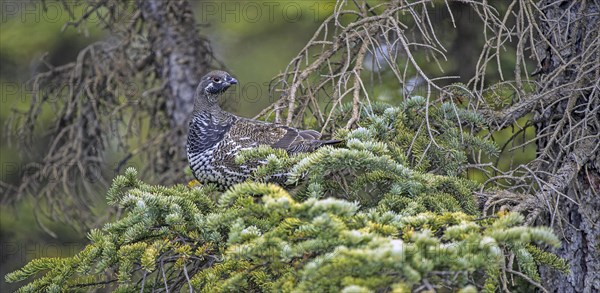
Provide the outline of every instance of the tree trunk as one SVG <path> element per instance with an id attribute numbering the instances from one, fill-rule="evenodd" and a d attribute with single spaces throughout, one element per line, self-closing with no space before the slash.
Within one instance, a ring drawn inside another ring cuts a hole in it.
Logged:
<path id="1" fill-rule="evenodd" d="M 160 74 L 167 82 L 167 92 L 171 97 L 167 106 L 171 111 L 172 115 L 171 119 L 174 127 L 178 127 L 186 124 L 188 117 L 192 111 L 195 90 L 202 75 L 207 72 L 210 65 L 208 47 L 201 38 L 197 29 L 190 3 L 186 1 L 174 1 L 151 0 L 139 2 L 144 19 L 154 25 L 149 26 L 155 31 L 148 34 L 149 41 L 152 45 L 153 51 L 157 54 L 156 59 L 161 63 Z"/>
<path id="2" fill-rule="evenodd" d="M 175 130 L 175 137 L 168 138 L 162 146 L 164 154 L 161 158 L 172 158 L 159 162 L 155 162 L 157 166 L 156 174 L 164 174 L 162 183 L 176 183 L 171 181 L 177 176 L 171 176 L 173 171 L 181 174 L 187 166 L 187 158 L 185 150 L 188 118 L 193 108 L 195 91 L 200 79 L 211 68 L 211 53 L 208 43 L 201 38 L 196 26 L 190 2 L 186 0 L 170 1 L 158 0 L 138 1 L 144 19 L 149 30 L 148 39 L 155 54 L 154 58 L 157 63 L 157 73 L 165 82 L 163 93 L 166 97 L 166 104 L 167 112 L 170 116 L 171 129 Z"/>
<path id="3" fill-rule="evenodd" d="M 568 275 L 542 267 L 543 285 L 551 292 L 600 292 L 600 161 L 598 157 L 598 111 L 600 95 L 599 43 L 598 28 L 600 21 L 600 5 L 598 1 L 563 1 L 545 0 L 537 5 L 542 8 L 541 35 L 540 43 L 545 44 L 537 48 L 539 55 L 547 58 L 549 66 L 540 80 L 540 89 L 555 89 L 551 93 L 562 96 L 560 102 L 541 106 L 543 110 L 537 113 L 537 118 L 545 118 L 544 122 L 537 126 L 539 139 L 538 148 L 542 160 L 548 162 L 545 167 L 552 175 L 546 186 L 552 187 L 552 181 L 559 182 L 564 188 L 548 192 L 563 192 L 569 199 L 559 195 L 553 199 L 558 203 L 556 211 L 551 211 L 549 219 L 556 219 L 543 224 L 554 224 L 557 235 L 563 236 L 563 245 L 554 252 L 569 261 L 571 270 Z M 551 46 L 545 45 L 546 40 Z"/>

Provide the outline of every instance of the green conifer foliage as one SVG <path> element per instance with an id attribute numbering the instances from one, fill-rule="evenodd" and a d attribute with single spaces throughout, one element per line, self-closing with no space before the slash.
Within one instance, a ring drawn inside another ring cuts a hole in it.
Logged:
<path id="1" fill-rule="evenodd" d="M 363 121 L 358 129 L 336 133 L 347 142 L 342 148 L 325 147 L 313 153 L 290 157 L 284 152 L 263 147 L 245 152 L 237 161 L 261 158 L 269 162 L 255 173 L 255 180 L 237 185 L 222 194 L 211 186 L 189 187 L 180 185 L 169 187 L 148 185 L 138 179 L 136 170 L 131 168 L 115 179 L 107 197 L 108 202 L 124 210 L 121 218 L 89 233 L 90 244 L 74 257 L 37 259 L 5 277 L 9 283 L 34 278 L 21 288 L 21 292 L 84 290 L 98 287 L 139 292 L 191 290 L 205 292 L 239 291 L 262 292 L 407 292 L 445 287 L 463 292 L 494 291 L 503 288 L 537 286 L 539 279 L 538 266 L 543 265 L 565 271 L 569 269 L 563 260 L 545 251 L 547 245 L 556 246 L 560 243 L 548 228 L 523 226 L 523 216 L 512 213 L 502 213 L 490 218 L 479 218 L 473 191 L 480 187 L 475 183 L 458 177 L 470 151 L 480 150 L 492 155 L 497 150 L 492 143 L 466 134 L 460 127 L 476 127 L 482 118 L 450 105 L 426 108 L 424 99 L 416 97 L 396 108 L 377 104 L 363 113 Z M 289 191 L 277 185 L 261 183 L 266 177 L 285 169 L 293 170 L 288 183 L 297 186 Z M 508 282 L 509 278 L 528 282 Z"/>

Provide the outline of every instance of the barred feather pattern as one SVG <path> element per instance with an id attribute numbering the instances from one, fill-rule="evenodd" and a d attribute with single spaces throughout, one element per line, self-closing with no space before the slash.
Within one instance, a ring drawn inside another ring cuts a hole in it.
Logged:
<path id="1" fill-rule="evenodd" d="M 311 152 L 324 145 L 338 143 L 338 140 L 320 140 L 321 134 L 313 130 L 301 130 L 282 125 L 239 117 L 224 111 L 219 108 L 213 95 L 218 95 L 225 91 L 228 86 L 221 87 L 210 80 L 235 80 L 226 73 L 220 71 L 208 74 L 199 85 L 194 113 L 189 125 L 187 152 L 189 163 L 195 177 L 200 183 L 214 183 L 223 188 L 246 181 L 252 174 L 265 161 L 250 161 L 243 164 L 236 164 L 235 159 L 240 151 L 257 147 L 263 145 L 286 150 L 290 155 L 301 152 Z M 271 177 L 268 181 L 284 185 L 287 179 L 287 174 L 279 174 Z"/>
<path id="2" fill-rule="evenodd" d="M 298 130 L 290 127 L 246 119 L 230 115 L 223 121 L 219 121 L 209 113 L 200 113 L 190 120 L 187 152 L 190 165 L 197 180 L 202 183 L 215 183 L 219 186 L 225 188 L 237 183 L 247 180 L 260 164 L 265 163 L 260 161 L 250 161 L 245 164 L 237 165 L 234 158 L 240 151 L 257 147 L 261 145 L 268 145 L 274 148 L 283 148 L 290 154 L 301 152 L 311 152 L 326 144 L 336 143 L 336 140 L 319 140 L 321 134 L 312 130 Z M 275 176 L 268 181 L 284 184 L 287 178 L 286 173 L 279 176 Z"/>

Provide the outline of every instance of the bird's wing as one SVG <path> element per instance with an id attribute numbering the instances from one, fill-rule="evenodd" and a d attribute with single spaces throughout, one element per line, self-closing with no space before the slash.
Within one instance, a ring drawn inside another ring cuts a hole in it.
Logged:
<path id="1" fill-rule="evenodd" d="M 300 145 L 306 144 L 310 144 L 319 139 L 321 135 L 317 131 L 311 130 L 300 130 L 293 128 L 285 126 L 279 126 L 277 127 L 286 131 L 285 135 L 277 141 L 270 145 L 274 148 L 280 148 L 284 149 L 289 150 L 293 147 Z"/>
<path id="2" fill-rule="evenodd" d="M 300 130 L 287 126 L 247 119 L 240 119 L 234 123 L 229 131 L 230 138 L 247 147 L 254 147 L 260 145 L 267 145 L 276 148 L 285 149 L 288 153 L 305 152 L 312 151 L 328 142 L 319 140 L 322 134 L 314 130 Z"/>
<path id="3" fill-rule="evenodd" d="M 229 130 L 229 138 L 244 147 L 255 147 L 259 145 L 271 145 L 279 140 L 287 134 L 286 130 L 275 127 L 273 124 L 263 123 L 249 119 L 242 118 L 236 121 Z"/>

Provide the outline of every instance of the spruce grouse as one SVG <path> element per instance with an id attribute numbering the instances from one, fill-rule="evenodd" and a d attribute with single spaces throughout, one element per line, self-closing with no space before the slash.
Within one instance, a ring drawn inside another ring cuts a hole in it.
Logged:
<path id="1" fill-rule="evenodd" d="M 196 179 L 202 183 L 214 183 L 222 189 L 247 180 L 261 163 L 257 161 L 239 165 L 235 163 L 235 156 L 242 150 L 254 148 L 261 145 L 265 145 L 286 150 L 288 154 L 303 152 L 311 152 L 324 145 L 340 143 L 338 140 L 320 140 L 320 133 L 313 130 L 301 130 L 283 125 L 265 122 L 236 116 L 221 109 L 218 103 L 218 97 L 232 85 L 237 83 L 237 80 L 224 71 L 213 71 L 204 76 L 197 87 L 192 117 L 189 123 L 189 131 L 187 145 L 187 154 L 190 166 Z M 280 174 L 272 177 L 269 181 L 285 184 L 287 174 Z"/>

